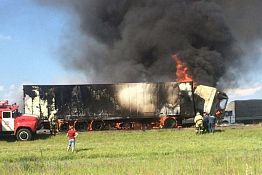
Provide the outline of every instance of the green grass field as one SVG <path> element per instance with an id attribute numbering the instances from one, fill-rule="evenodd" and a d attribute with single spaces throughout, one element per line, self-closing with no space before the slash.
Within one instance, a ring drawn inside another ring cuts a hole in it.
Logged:
<path id="1" fill-rule="evenodd" d="M 262 127 L 255 127 L 221 128 L 214 134 L 194 135 L 194 129 L 176 129 L 168 130 L 164 129 L 158 130 L 136 131 L 116 131 L 84 132 L 80 133 L 77 142 L 77 150 L 73 153 L 66 151 L 67 143 L 65 133 L 50 137 L 42 137 L 30 142 L 18 142 L 12 139 L 5 139 L 2 137 L 0 141 L 0 175 L 11 174 L 74 174 L 128 174 L 132 175 L 141 174 L 159 175 L 174 174 L 185 175 L 192 174 L 225 174 L 229 175 L 236 174 L 262 174 Z"/>

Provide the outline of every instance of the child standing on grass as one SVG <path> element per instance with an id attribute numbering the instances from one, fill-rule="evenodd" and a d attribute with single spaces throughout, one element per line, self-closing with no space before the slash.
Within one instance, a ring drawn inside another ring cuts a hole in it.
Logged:
<path id="1" fill-rule="evenodd" d="M 76 142 L 76 138 L 78 135 L 77 131 L 76 131 L 72 125 L 71 126 L 70 124 L 69 129 L 67 133 L 68 143 L 67 151 L 71 150 L 70 149 L 70 146 L 73 153 L 74 151 Z"/>

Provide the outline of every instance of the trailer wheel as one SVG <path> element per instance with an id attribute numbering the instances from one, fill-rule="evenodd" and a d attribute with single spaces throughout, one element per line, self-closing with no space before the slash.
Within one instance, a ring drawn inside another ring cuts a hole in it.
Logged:
<path id="1" fill-rule="evenodd" d="M 167 118 L 164 123 L 164 128 L 175 128 L 177 124 L 177 121 L 175 119 L 171 118 Z"/>
<path id="2" fill-rule="evenodd" d="M 24 129 L 19 129 L 16 135 L 17 140 L 22 141 L 27 141 L 32 139 L 32 134 L 30 130 L 28 129 L 22 128 Z"/>
<path id="3" fill-rule="evenodd" d="M 94 121 L 92 124 L 92 130 L 97 131 L 102 130 L 104 128 L 105 124 L 103 121 Z"/>

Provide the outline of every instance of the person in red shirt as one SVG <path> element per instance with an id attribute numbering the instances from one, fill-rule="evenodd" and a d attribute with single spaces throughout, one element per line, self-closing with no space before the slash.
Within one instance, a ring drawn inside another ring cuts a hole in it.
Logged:
<path id="1" fill-rule="evenodd" d="M 73 153 L 74 152 L 76 141 L 76 139 L 75 139 L 78 135 L 77 131 L 76 131 L 72 125 L 71 126 L 70 124 L 69 129 L 67 133 L 68 143 L 67 151 L 71 150 L 70 149 L 70 146 Z"/>

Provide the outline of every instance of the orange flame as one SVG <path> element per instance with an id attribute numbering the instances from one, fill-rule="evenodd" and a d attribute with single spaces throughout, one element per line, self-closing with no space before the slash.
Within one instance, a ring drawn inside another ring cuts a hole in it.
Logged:
<path id="1" fill-rule="evenodd" d="M 192 76 L 188 74 L 189 70 L 188 68 L 176 54 L 174 54 L 173 56 L 172 54 L 172 58 L 176 61 L 176 76 L 178 81 L 183 82 L 189 81 L 193 81 L 193 80 Z"/>

